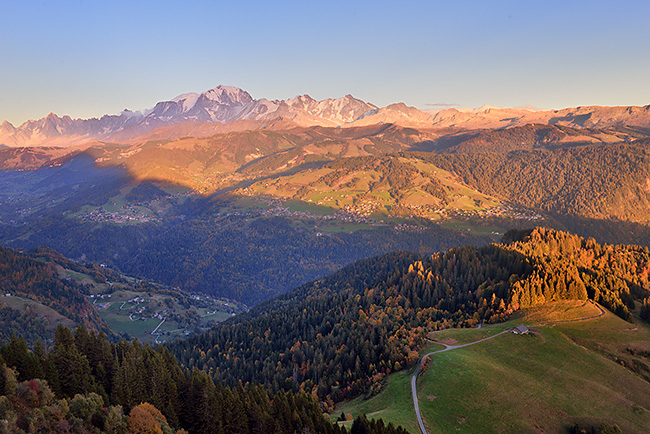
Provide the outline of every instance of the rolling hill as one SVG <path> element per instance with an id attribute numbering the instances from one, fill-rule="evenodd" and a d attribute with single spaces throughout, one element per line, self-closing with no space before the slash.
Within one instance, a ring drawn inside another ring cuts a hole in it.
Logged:
<path id="1" fill-rule="evenodd" d="M 60 148 L 29 150 L 7 149 L 6 167 L 13 167 L 25 155 L 25 168 L 39 166 L 37 170 L 8 170 L 1 172 L 0 236 L 6 246 L 29 248 L 49 246 L 72 258 L 103 262 L 124 272 L 190 290 L 253 304 L 333 271 L 357 259 L 398 249 L 429 252 L 466 243 L 483 243 L 495 240 L 508 229 L 541 225 L 578 232 L 605 242 L 650 243 L 647 221 L 648 191 L 647 139 L 635 138 L 643 134 L 629 130 L 578 130 L 566 127 L 536 125 L 499 131 L 451 132 L 445 136 L 389 124 L 352 128 L 318 127 L 221 133 L 207 138 L 189 138 L 123 145 L 98 143 L 61 157 Z"/>
<path id="2" fill-rule="evenodd" d="M 533 331 L 527 335 L 505 334 L 478 344 L 430 356 L 424 372 L 419 376 L 417 386 L 420 410 L 430 433 L 456 432 L 476 433 L 555 432 L 592 432 L 617 425 L 624 433 L 644 433 L 650 421 L 647 364 L 649 326 L 640 321 L 634 326 L 607 312 L 601 317 L 597 307 L 585 302 L 561 301 L 523 309 L 508 322 L 470 329 L 451 329 L 429 333 L 428 337 L 432 342 L 421 354 L 450 345 L 469 343 L 497 334 L 502 330 L 526 323 Z M 333 419 L 343 413 L 355 416 L 362 413 L 401 425 L 414 434 L 419 432 L 413 408 L 410 383 L 412 370 L 389 375 L 385 390 L 369 399 L 360 397 L 337 406 Z"/>
<path id="3" fill-rule="evenodd" d="M 119 336 L 134 338 L 147 343 L 162 342 L 206 330 L 212 325 L 246 309 L 233 301 L 185 293 L 176 289 L 132 278 L 95 264 L 74 262 L 49 249 L 41 248 L 26 252 L 0 247 L 0 286 L 2 290 L 0 297 L 0 340 L 7 341 L 15 334 L 23 337 L 28 344 L 34 345 L 38 339 L 48 342 L 52 340 L 56 328 L 60 325 L 72 328 L 81 325 L 96 332 L 102 332 L 113 341 Z"/>
<path id="4" fill-rule="evenodd" d="M 650 296 L 650 254 L 645 247 L 603 245 L 566 233 L 539 228 L 534 230 L 507 233 L 504 244 L 453 249 L 430 256 L 407 254 L 393 254 L 360 261 L 334 274 L 254 307 L 250 312 L 218 326 L 209 332 L 171 345 L 170 349 L 185 365 L 211 371 L 217 380 L 232 383 L 244 381 L 265 385 L 273 390 L 283 389 L 305 390 L 317 395 L 328 409 L 333 410 L 334 403 L 361 395 L 372 396 L 380 392 L 384 379 L 393 373 L 414 365 L 419 359 L 419 351 L 428 345 L 427 334 L 451 327 L 475 327 L 481 323 L 497 323 L 507 320 L 522 309 L 560 300 L 593 300 L 631 323 L 637 304 Z M 631 373 L 642 378 L 649 365 L 639 358 L 640 365 L 629 366 Z"/>

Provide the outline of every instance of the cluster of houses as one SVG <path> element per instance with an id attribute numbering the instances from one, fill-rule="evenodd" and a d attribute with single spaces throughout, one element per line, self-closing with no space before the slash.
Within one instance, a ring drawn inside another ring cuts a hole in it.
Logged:
<path id="1" fill-rule="evenodd" d="M 482 210 L 464 210 L 458 209 L 444 210 L 438 210 L 435 212 L 444 217 L 463 217 L 467 218 L 472 217 L 478 217 L 485 218 L 494 217 L 509 218 L 519 220 L 535 221 L 543 219 L 543 216 L 537 213 L 528 210 L 516 208 L 511 206 L 505 205 L 506 206 L 494 207 Z"/>
<path id="2" fill-rule="evenodd" d="M 142 208 L 153 209 L 160 209 L 162 205 L 160 197 L 147 202 L 125 205 L 113 212 L 106 210 L 103 206 L 88 212 L 78 214 L 77 218 L 85 221 L 102 222 L 107 222 L 116 224 L 158 222 L 161 218 L 153 214 L 145 213 L 141 211 Z M 196 193 L 189 191 L 183 191 L 165 196 L 165 200 L 174 199 L 179 199 L 185 197 L 192 196 Z"/>
<path id="3" fill-rule="evenodd" d="M 341 209 L 334 213 L 325 215 L 312 213 L 308 211 L 292 211 L 285 207 L 278 204 L 267 209 L 233 209 L 229 210 L 222 215 L 227 216 L 241 216 L 250 218 L 263 217 L 291 217 L 305 219 L 310 219 L 330 221 L 338 221 L 350 223 L 368 223 L 370 220 L 364 215 L 351 212 L 345 209 Z"/>
<path id="4" fill-rule="evenodd" d="M 149 222 L 160 221 L 160 218 L 156 216 L 142 213 L 136 206 L 125 206 L 114 212 L 110 212 L 101 207 L 91 211 L 77 215 L 77 218 L 86 221 L 101 222 L 105 222 L 117 224 L 132 223 L 145 223 Z"/>
<path id="5" fill-rule="evenodd" d="M 404 223 L 401 223 L 396 225 L 392 228 L 396 231 L 411 232 L 422 232 L 426 230 L 426 228 L 422 226 Z"/>

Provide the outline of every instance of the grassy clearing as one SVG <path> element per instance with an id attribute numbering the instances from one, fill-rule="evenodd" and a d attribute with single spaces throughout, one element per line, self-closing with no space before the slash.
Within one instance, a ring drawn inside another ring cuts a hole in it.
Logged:
<path id="1" fill-rule="evenodd" d="M 108 200 L 109 201 L 102 206 L 108 212 L 116 212 L 120 209 L 126 205 L 125 197 L 132 188 L 133 187 L 126 187 L 120 190 L 120 194 L 112 197 Z"/>
<path id="2" fill-rule="evenodd" d="M 99 208 L 98 206 L 86 205 L 82 205 L 79 210 L 75 212 L 65 214 L 69 217 L 76 217 L 83 214 L 91 212 Z"/>
<path id="3" fill-rule="evenodd" d="M 507 321 L 509 322 L 484 326 L 479 329 L 478 328 L 466 329 L 448 329 L 431 332 L 427 335 L 428 339 L 434 342 L 450 345 L 455 345 L 469 343 L 492 336 L 506 329 L 511 328 L 517 324 L 513 321 Z"/>
<path id="4" fill-rule="evenodd" d="M 590 302 L 577 300 L 562 301 L 546 303 L 542 306 L 531 307 L 523 310 L 514 315 L 514 319 L 519 319 L 527 324 L 537 324 L 558 321 L 571 321 L 583 318 L 591 318 L 599 315 L 601 311 L 596 305 Z M 620 318 L 611 315 L 607 315 L 602 318 L 607 321 L 620 320 Z M 586 325 L 589 328 L 594 328 L 598 323 L 592 322 Z"/>
<path id="5" fill-rule="evenodd" d="M 639 352 L 650 350 L 650 328 L 640 323 L 638 328 L 607 312 L 601 318 L 535 327 L 536 333 L 520 336 L 509 333 L 475 345 L 431 356 L 431 365 L 418 379 L 418 391 L 420 408 L 430 433 L 462 432 L 470 433 L 562 432 L 575 423 L 597 426 L 602 423 L 617 424 L 627 433 L 645 433 L 650 425 L 650 384 L 626 367 L 632 366 L 634 357 L 639 358 Z M 582 302 L 558 302 L 524 311 L 507 323 L 486 326 L 480 329 L 454 329 L 430 333 L 428 338 L 450 344 L 472 342 L 521 323 L 528 324 L 593 316 L 600 312 L 594 305 Z M 341 411 L 355 415 L 365 412 L 390 422 L 401 424 L 412 433 L 418 433 L 412 408 L 409 373 L 402 372 L 390 375 L 386 390 L 369 400 L 357 399 L 340 405 L 333 416 L 339 417 Z M 636 356 L 630 355 L 629 348 L 636 352 Z"/>
<path id="6" fill-rule="evenodd" d="M 297 200 L 289 200 L 285 202 L 285 206 L 292 212 L 308 212 L 315 215 L 329 215 L 333 214 L 337 211 L 333 208 Z"/>
<path id="7" fill-rule="evenodd" d="M 24 311 L 27 307 L 39 316 L 42 316 L 46 318 L 49 324 L 48 329 L 55 329 L 60 324 L 67 327 L 74 327 L 75 322 L 63 316 L 53 309 L 35 301 L 20 297 L 14 296 L 7 296 L 3 294 L 0 297 L 0 303 L 4 303 L 11 308 L 20 311 Z"/>
<path id="8" fill-rule="evenodd" d="M 351 414 L 355 417 L 365 413 L 369 418 L 382 419 L 386 422 L 392 422 L 403 427 L 413 434 L 418 433 L 417 423 L 411 397 L 410 386 L 411 370 L 404 370 L 389 376 L 385 389 L 379 395 L 367 400 L 362 397 L 346 402 L 338 406 L 332 416 L 333 420 L 339 417 L 342 412 Z M 351 427 L 351 422 L 347 422 L 348 427 Z"/>
<path id="9" fill-rule="evenodd" d="M 136 297 L 140 295 L 140 293 L 128 290 L 119 290 L 117 291 L 116 291 L 111 294 L 110 301 L 114 303 L 119 303 L 127 301 Z"/>
<path id="10" fill-rule="evenodd" d="M 650 424 L 650 403 L 648 383 L 619 365 L 575 343 L 561 330 L 551 327 L 543 327 L 541 336 L 532 334 L 523 336 L 508 334 L 481 344 L 434 356 L 429 369 L 419 380 L 420 408 L 431 432 L 501 433 L 506 432 L 559 432 L 574 423 L 584 422 L 596 425 L 605 422 L 621 426 L 625 432 L 643 432 Z M 435 397 L 432 401 L 425 397 Z"/>
<path id="11" fill-rule="evenodd" d="M 161 320 L 157 319 L 153 319 L 139 320 L 131 321 L 128 316 L 108 312 L 102 316 L 112 330 L 122 333 L 122 331 L 137 339 L 143 341 L 149 341 L 150 333 L 160 324 Z"/>
<path id="12" fill-rule="evenodd" d="M 436 343 L 432 343 L 432 344 L 419 351 L 419 353 L 420 357 L 421 357 L 428 353 L 441 350 L 445 348 L 445 345 Z"/>
<path id="13" fill-rule="evenodd" d="M 94 283 L 94 279 L 89 275 L 66 269 L 65 272 L 65 277 L 72 279 L 83 284 L 92 284 Z"/>
<path id="14" fill-rule="evenodd" d="M 174 184 L 166 183 L 156 183 L 157 186 L 166 193 L 172 195 L 177 194 L 184 193 L 188 192 L 188 189 Z"/>
<path id="15" fill-rule="evenodd" d="M 209 321 L 215 321 L 220 322 L 232 317 L 232 314 L 226 312 L 218 311 L 214 312 L 212 311 L 208 312 L 204 312 L 203 313 L 204 309 L 199 309 L 199 313 L 202 318 L 202 324 L 206 326 Z"/>
<path id="16" fill-rule="evenodd" d="M 252 210 L 263 209 L 267 209 L 268 205 L 252 197 L 242 196 L 237 198 L 235 202 L 235 207 L 247 210 L 254 209 Z"/>

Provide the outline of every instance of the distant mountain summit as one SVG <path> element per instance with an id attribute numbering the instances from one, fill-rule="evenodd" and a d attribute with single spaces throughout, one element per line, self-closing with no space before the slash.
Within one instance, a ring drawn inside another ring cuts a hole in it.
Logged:
<path id="1" fill-rule="evenodd" d="M 249 93 L 236 87 L 220 85 L 202 93 L 188 93 L 180 95 L 168 101 L 160 101 L 151 109 L 140 112 L 125 110 L 118 115 L 106 115 L 98 119 L 72 119 L 68 116 L 60 117 L 52 113 L 40 120 L 30 120 L 17 127 L 6 121 L 0 125 L 0 144 L 11 147 L 26 146 L 66 146 L 99 140 L 123 142 L 148 133 L 159 128 L 172 126 L 188 122 L 204 122 L 226 124 L 242 121 L 241 128 L 250 129 L 265 128 L 279 119 L 297 126 L 340 126 L 346 123 L 350 123 L 377 111 L 378 107 L 348 95 L 341 98 L 318 101 L 305 94 L 288 100 L 254 99 Z"/>
<path id="2" fill-rule="evenodd" d="M 154 130 L 166 128 L 153 136 L 164 139 L 166 134 L 179 138 L 183 133 L 173 131 L 168 128 L 178 126 L 183 131 L 206 131 L 225 130 L 221 127 L 213 128 L 188 126 L 187 122 L 216 124 L 218 126 L 231 125 L 227 130 L 247 130 L 266 129 L 280 121 L 284 125 L 301 126 L 350 127 L 383 124 L 395 124 L 407 127 L 431 129 L 451 128 L 462 129 L 506 128 L 534 123 L 567 126 L 577 128 L 605 128 L 615 126 L 629 126 L 650 128 L 650 106 L 640 107 L 582 107 L 559 110 L 538 111 L 484 106 L 476 110 L 454 109 L 426 112 L 399 102 L 382 108 L 348 95 L 335 99 L 316 100 L 306 94 L 285 100 L 254 99 L 248 92 L 237 87 L 220 85 L 202 93 L 186 93 L 167 101 L 158 102 L 152 109 L 136 112 L 125 110 L 118 115 L 105 115 L 98 119 L 73 119 L 68 116 L 60 117 L 53 113 L 39 120 L 30 120 L 17 127 L 6 121 L 0 124 L 0 146 L 16 147 L 27 146 L 67 146 L 97 141 L 128 142 L 141 136 L 150 137 Z"/>
<path id="3" fill-rule="evenodd" d="M 376 113 L 378 109 L 376 106 L 355 98 L 350 94 L 338 99 L 326 99 L 321 101 L 317 101 L 305 94 L 285 101 L 290 107 L 298 111 L 304 111 L 315 117 L 330 121 L 337 124 L 351 123 L 367 115 Z"/>
<path id="4" fill-rule="evenodd" d="M 159 102 L 143 121 L 148 122 L 152 120 L 175 123 L 186 120 L 216 122 L 231 122 L 237 119 L 246 106 L 254 101 L 249 93 L 239 88 L 221 85 L 200 94 L 194 93 L 183 94 L 169 101 Z"/>

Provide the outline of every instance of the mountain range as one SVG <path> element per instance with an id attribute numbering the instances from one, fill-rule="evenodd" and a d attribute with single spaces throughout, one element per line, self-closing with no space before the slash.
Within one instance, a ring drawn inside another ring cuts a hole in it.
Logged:
<path id="1" fill-rule="evenodd" d="M 591 106 L 553 110 L 514 109 L 485 106 L 478 109 L 448 109 L 436 111 L 423 111 L 402 103 L 392 104 L 382 108 L 349 95 L 335 99 L 316 100 L 306 94 L 283 100 L 254 99 L 249 93 L 236 87 L 220 85 L 202 93 L 186 93 L 167 101 L 158 102 L 153 108 L 140 111 L 123 110 L 119 115 L 105 115 L 100 118 L 76 119 L 51 113 L 39 120 L 30 120 L 17 127 L 6 121 L 0 125 L 0 147 L 45 146 L 69 146 L 95 141 L 115 142 L 146 141 L 153 137 L 176 138 L 187 136 L 203 137 L 223 132 L 263 129 L 282 129 L 313 126 L 334 127 L 355 127 L 379 124 L 393 124 L 421 129 L 453 129 L 460 130 L 494 128 L 505 128 L 530 124 L 541 124 L 582 128 L 608 128 L 624 126 L 630 128 L 650 129 L 650 105 L 642 107 L 609 107 Z M 164 134 L 154 133 L 165 127 Z"/>

